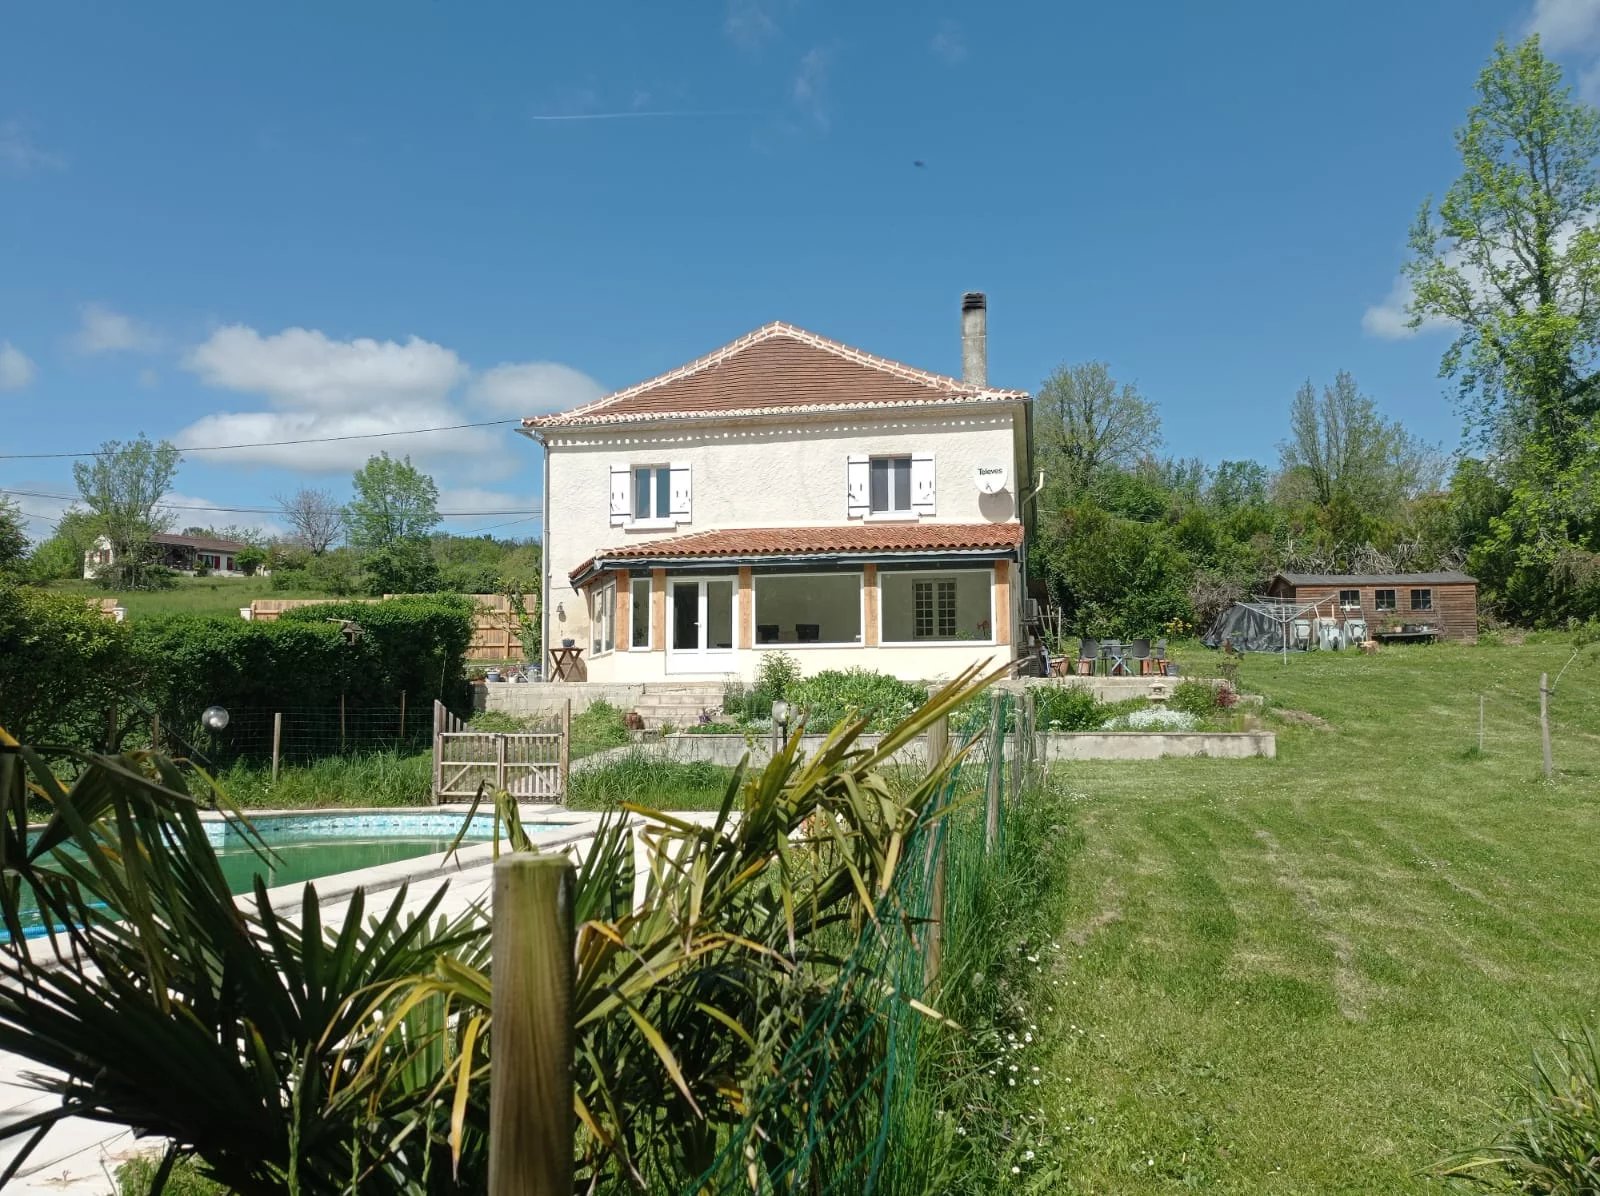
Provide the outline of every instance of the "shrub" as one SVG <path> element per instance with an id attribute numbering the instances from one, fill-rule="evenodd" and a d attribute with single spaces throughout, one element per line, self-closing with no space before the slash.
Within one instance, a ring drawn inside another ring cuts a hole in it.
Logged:
<path id="1" fill-rule="evenodd" d="M 827 670 L 793 684 L 786 692 L 787 699 L 806 714 L 808 727 L 815 732 L 826 731 L 852 713 L 868 718 L 868 730 L 878 731 L 887 729 L 906 717 L 928 698 L 927 689 L 869 669 L 842 670 Z"/>
<path id="2" fill-rule="evenodd" d="M 571 757 L 576 758 L 629 743 L 629 734 L 624 719 L 624 712 L 606 701 L 597 701 L 572 717 L 570 751 Z"/>
<path id="3" fill-rule="evenodd" d="M 668 761 L 641 749 L 625 754 L 598 767 L 574 772 L 569 779 L 568 806 L 577 809 L 610 809 L 628 801 L 655 809 L 713 809 L 726 792 L 733 771 L 701 761 L 687 763 Z"/>
<path id="4" fill-rule="evenodd" d="M 724 713 L 746 722 L 770 719 L 772 703 L 787 697 L 801 679 L 801 666 L 795 658 L 782 651 L 769 651 L 762 654 L 754 685 L 748 685 L 741 681 L 730 681 L 724 688 L 722 707 Z"/>
<path id="5" fill-rule="evenodd" d="M 1174 690 L 1168 704 L 1171 709 L 1185 712 L 1197 718 L 1202 718 L 1216 711 L 1222 704 L 1219 700 L 1219 688 L 1203 681 L 1189 680 L 1180 683 Z"/>
<path id="6" fill-rule="evenodd" d="M 1600 1040 L 1592 1028 L 1574 1034 L 1558 1036 L 1552 1050 L 1535 1055 L 1529 1075 L 1521 1082 L 1498 1140 L 1492 1146 L 1451 1161 L 1442 1168 L 1443 1175 L 1466 1178 L 1492 1189 L 1550 1196 L 1587 1196 L 1600 1191 Z"/>
<path id="7" fill-rule="evenodd" d="M 1036 705 L 1036 722 L 1039 729 L 1051 731 L 1084 731 L 1097 729 L 1102 726 L 1109 712 L 1104 704 L 1099 701 L 1091 690 L 1074 684 L 1040 686 L 1034 690 Z"/>
<path id="8" fill-rule="evenodd" d="M 106 733 L 106 711 L 137 685 L 142 670 L 130 642 L 130 624 L 117 624 L 86 604 L 82 597 L 58 594 L 0 583 L 0 724 L 22 741 L 71 743 L 78 746 L 101 745 Z M 124 702 L 119 713 L 130 720 L 139 716 L 137 710 Z"/>
<path id="9" fill-rule="evenodd" d="M 1197 716 L 1186 711 L 1165 707 L 1156 706 L 1144 708 L 1113 717 L 1103 724 L 1106 730 L 1152 731 L 1178 731 L 1194 729 L 1198 723 Z"/>

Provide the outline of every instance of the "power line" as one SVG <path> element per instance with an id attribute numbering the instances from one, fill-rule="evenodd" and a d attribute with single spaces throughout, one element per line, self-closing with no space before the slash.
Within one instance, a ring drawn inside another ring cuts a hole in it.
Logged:
<path id="1" fill-rule="evenodd" d="M 209 512 L 282 515 L 282 508 L 240 507 L 159 502 L 157 506 L 171 510 L 187 510 Z M 526 508 L 436 511 L 441 518 L 462 517 L 484 517 L 506 515 L 525 515 L 536 517 L 543 512 L 539 506 Z M 28 497 L 35 497 L 73 503 L 81 501 L 79 496 L 57 494 L 27 490 L 0 488 L 0 493 Z"/>
<path id="2" fill-rule="evenodd" d="M 179 453 L 215 452 L 254 448 L 292 446 L 402 436 L 519 424 L 517 418 L 395 431 L 292 439 L 266 442 L 255 442 L 226 445 L 192 446 L 177 446 Z M 0 454 L 0 460 L 82 458 L 112 455 L 115 450 L 98 449 L 93 451 Z"/>

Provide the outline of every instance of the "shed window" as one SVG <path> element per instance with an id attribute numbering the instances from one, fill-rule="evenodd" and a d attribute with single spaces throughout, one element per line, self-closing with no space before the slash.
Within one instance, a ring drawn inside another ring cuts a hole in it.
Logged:
<path id="1" fill-rule="evenodd" d="M 1396 591 L 1392 589 L 1376 589 L 1374 593 L 1374 608 L 1379 611 L 1393 611 L 1397 610 L 1396 597 Z"/>
<path id="2" fill-rule="evenodd" d="M 1432 589 L 1412 589 L 1410 595 L 1410 608 L 1414 611 L 1431 611 L 1433 607 Z"/>
<path id="3" fill-rule="evenodd" d="M 1357 589 L 1344 589 L 1340 591 L 1339 600 L 1341 606 L 1350 607 L 1360 607 L 1360 591 Z"/>

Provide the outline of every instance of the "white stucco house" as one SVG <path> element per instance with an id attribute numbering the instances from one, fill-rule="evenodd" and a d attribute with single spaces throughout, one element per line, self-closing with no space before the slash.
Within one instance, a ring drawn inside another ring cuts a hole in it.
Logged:
<path id="1" fill-rule="evenodd" d="M 915 680 L 948 677 L 974 661 L 998 665 L 1021 656 L 1026 511 L 1032 475 L 1030 395 L 986 383 L 986 298 L 971 292 L 962 302 L 962 378 L 941 375 L 893 362 L 786 324 L 770 323 L 684 366 L 568 411 L 525 419 L 522 430 L 545 448 L 544 634 L 550 648 L 568 641 L 582 650 L 578 675 L 589 681 L 628 683 L 753 677 L 764 652 L 793 654 L 806 672 L 861 666 Z"/>
<path id="2" fill-rule="evenodd" d="M 159 533 L 150 536 L 152 563 L 186 574 L 192 574 L 203 568 L 213 575 L 225 577 L 245 577 L 248 573 L 238 566 L 234 556 L 248 546 L 243 542 L 206 536 Z M 109 538 L 101 536 L 95 542 L 93 547 L 85 551 L 83 577 L 91 580 L 116 564 L 116 552 Z M 270 571 L 260 567 L 254 572 L 264 576 Z"/>

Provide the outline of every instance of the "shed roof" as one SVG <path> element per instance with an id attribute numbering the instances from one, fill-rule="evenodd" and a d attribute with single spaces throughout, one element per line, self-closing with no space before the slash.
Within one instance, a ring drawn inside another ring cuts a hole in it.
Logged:
<path id="1" fill-rule="evenodd" d="M 1028 392 L 979 386 L 879 357 L 788 324 L 774 321 L 690 363 L 568 411 L 523 419 L 526 429 L 553 429 L 686 418 L 758 416 L 789 413 L 913 408 L 1026 401 Z"/>
<path id="2" fill-rule="evenodd" d="M 1308 574 L 1280 572 L 1276 576 L 1294 586 L 1319 586 L 1422 585 L 1476 584 L 1476 579 L 1459 571 L 1439 571 L 1437 572 L 1381 574 Z"/>

